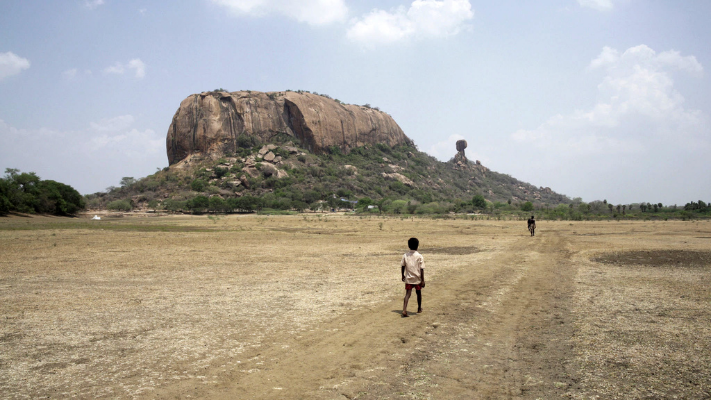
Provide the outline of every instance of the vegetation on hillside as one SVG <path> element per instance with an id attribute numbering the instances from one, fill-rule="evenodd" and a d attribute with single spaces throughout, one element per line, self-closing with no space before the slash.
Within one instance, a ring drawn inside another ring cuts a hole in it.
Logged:
<path id="1" fill-rule="evenodd" d="M 85 207 L 84 198 L 71 186 L 51 180 L 42 180 L 33 172 L 23 173 L 16 169 L 7 168 L 5 172 L 5 177 L 0 179 L 0 215 L 6 215 L 11 212 L 49 214 L 63 216 L 72 215 Z"/>
<path id="2" fill-rule="evenodd" d="M 282 160 L 278 164 L 268 162 L 258 155 L 264 145 L 252 137 L 242 136 L 238 138 L 239 150 L 218 160 L 208 158 L 192 159 L 189 167 L 174 165 L 142 179 L 122 178 L 120 185 L 86 197 L 88 208 L 124 211 L 136 209 L 199 213 L 250 212 L 274 213 L 302 211 L 354 210 L 362 213 L 407 215 L 463 213 L 485 214 L 489 218 L 526 218 L 534 213 L 539 219 L 591 220 L 608 219 L 685 219 L 711 216 L 711 208 L 703 201 L 690 203 L 683 207 L 644 203 L 613 205 L 603 201 L 583 202 L 578 198 L 572 200 L 547 188 L 539 188 L 506 175 L 491 171 L 475 162 L 463 167 L 452 161 L 442 163 L 412 146 L 389 147 L 381 144 L 356 148 L 345 154 L 335 146 L 326 154 L 313 154 L 294 145 L 290 136 L 282 135 L 274 139 L 272 153 Z M 250 158 L 253 163 L 254 176 L 244 172 L 250 165 Z M 274 167 L 287 175 L 277 178 Z"/>
<path id="3" fill-rule="evenodd" d="M 270 163 L 260 157 L 259 152 L 264 146 L 252 137 L 238 137 L 239 151 L 217 160 L 206 158 L 191 161 L 190 167 L 172 166 L 140 180 L 129 177 L 122 179 L 121 186 L 87 196 L 87 207 L 94 209 L 104 208 L 123 211 L 134 208 L 189 212 L 219 212 L 279 210 L 306 210 L 357 209 L 380 213 L 407 214 L 442 214 L 452 212 L 472 212 L 490 210 L 497 201 L 516 207 L 528 200 L 546 204 L 569 203 L 568 197 L 517 180 L 507 175 L 494 172 L 474 163 L 463 168 L 451 162 L 443 163 L 407 144 L 395 147 L 380 144 L 356 148 L 345 154 L 337 147 L 332 147 L 327 154 L 314 154 L 293 145 L 291 136 L 282 135 L 274 139 L 275 148 L 270 151 L 282 161 L 276 164 Z M 263 173 L 251 175 L 244 172 L 250 157 L 257 163 L 253 167 Z M 276 177 L 274 167 L 284 172 L 286 176 Z"/>

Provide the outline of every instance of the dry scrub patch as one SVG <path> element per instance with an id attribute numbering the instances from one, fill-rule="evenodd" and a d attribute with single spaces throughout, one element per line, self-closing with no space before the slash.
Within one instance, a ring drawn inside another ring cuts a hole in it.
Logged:
<path id="1" fill-rule="evenodd" d="M 462 255 L 464 255 L 476 253 L 480 251 L 479 249 L 473 246 L 463 246 L 459 247 L 451 247 L 429 248 L 425 247 L 421 251 L 431 254 Z"/>
<path id="2" fill-rule="evenodd" d="M 711 254 L 695 239 L 694 224 L 670 223 L 662 225 L 668 236 L 661 242 L 659 232 L 652 228 L 641 234 L 627 236 L 631 240 L 621 243 L 588 242 L 593 255 L 589 261 L 582 254 L 577 260 L 581 265 L 577 279 L 578 287 L 576 295 L 577 331 L 574 338 L 580 363 L 583 390 L 572 397 L 579 398 L 641 399 L 660 398 L 708 399 L 711 395 L 711 291 Z M 617 249 L 609 252 L 602 252 L 605 246 Z M 641 227 L 656 227 L 660 225 L 645 224 Z"/>
<path id="3" fill-rule="evenodd" d="M 706 268 L 711 267 L 711 252 L 707 251 L 679 250 L 645 250 L 643 251 L 633 251 L 608 253 L 592 259 L 593 261 L 606 264 L 623 265 L 637 265 L 653 267 L 702 268 Z"/>

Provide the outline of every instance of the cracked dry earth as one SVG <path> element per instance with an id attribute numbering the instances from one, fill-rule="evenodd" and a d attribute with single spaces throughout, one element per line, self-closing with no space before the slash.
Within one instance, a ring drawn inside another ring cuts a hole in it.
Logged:
<path id="1" fill-rule="evenodd" d="M 0 398 L 64 398 L 417 399 L 708 399 L 711 395 L 711 222 L 539 222 L 539 232 L 532 239 L 521 221 L 389 219 L 310 215 L 270 217 L 259 216 L 126 218 L 100 221 L 13 217 L 0 219 Z M 420 237 L 428 278 L 422 314 L 416 314 L 416 300 L 411 298 L 410 318 L 400 318 L 403 290 L 399 277 L 399 261 L 410 236 Z"/>

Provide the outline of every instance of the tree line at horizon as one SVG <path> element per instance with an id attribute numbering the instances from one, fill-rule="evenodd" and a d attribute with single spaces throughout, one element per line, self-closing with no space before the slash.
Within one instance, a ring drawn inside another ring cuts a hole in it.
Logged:
<path id="1" fill-rule="evenodd" d="M 341 210 L 351 210 L 356 212 L 398 215 L 431 215 L 455 213 L 480 213 L 497 218 L 506 217 L 522 218 L 526 213 L 536 213 L 539 219 L 588 220 L 595 219 L 688 219 L 696 217 L 711 217 L 711 204 L 700 200 L 687 203 L 683 206 L 656 204 L 646 202 L 614 205 L 606 200 L 586 203 L 579 198 L 573 199 L 571 203 L 552 206 L 545 203 L 515 202 L 510 199 L 506 202 L 488 201 L 479 193 L 469 200 L 419 202 L 412 199 L 386 197 L 374 200 L 369 197 L 356 197 L 350 190 L 340 189 L 324 197 L 318 193 L 306 193 L 303 200 L 289 201 L 277 196 L 244 196 L 225 199 L 218 196 L 199 195 L 187 200 L 167 199 L 161 202 L 154 200 L 148 203 L 149 209 L 171 212 L 205 213 L 318 211 Z M 33 172 L 26 173 L 8 167 L 4 178 L 0 178 L 0 216 L 12 212 L 69 216 L 85 209 L 87 196 L 82 196 L 71 186 L 51 180 L 42 180 Z M 119 199 L 106 204 L 108 210 L 129 212 L 135 208 L 130 199 Z M 127 187 L 139 182 L 131 177 L 124 177 L 121 181 L 121 187 Z"/>
<path id="2" fill-rule="evenodd" d="M 153 200 L 148 203 L 150 209 L 194 214 L 247 212 L 270 213 L 341 211 L 346 210 L 361 213 L 399 215 L 439 215 L 453 213 L 477 213 L 496 218 L 527 218 L 528 214 L 535 213 L 542 219 L 581 220 L 610 219 L 690 219 L 694 217 L 711 217 L 711 204 L 703 201 L 690 202 L 681 207 L 674 205 L 665 206 L 661 203 L 654 204 L 647 202 L 614 205 L 606 200 L 586 203 L 580 198 L 576 198 L 570 203 L 553 206 L 546 204 L 535 204 L 531 201 L 515 202 L 510 199 L 506 202 L 490 201 L 478 194 L 468 201 L 419 203 L 412 200 L 385 197 L 377 200 L 366 197 L 357 198 L 348 190 L 341 189 L 328 195 L 325 200 L 318 200 L 320 195 L 316 193 L 306 195 L 305 200 L 314 200 L 309 203 L 305 201 L 286 201 L 282 198 L 273 196 L 245 196 L 224 199 L 218 196 L 199 195 L 187 200 L 167 199 L 161 202 Z M 135 208 L 129 199 L 121 199 L 108 203 L 107 208 L 111 210 L 128 212 Z M 124 177 L 121 182 L 123 187 L 136 182 L 133 177 Z"/>
<path id="3" fill-rule="evenodd" d="M 6 215 L 12 212 L 35 214 L 46 214 L 62 216 L 70 216 L 85 208 L 85 201 L 83 196 L 71 186 L 52 180 L 42 180 L 33 172 L 21 172 L 17 169 L 7 168 L 5 172 L 5 177 L 0 178 L 0 215 Z"/>

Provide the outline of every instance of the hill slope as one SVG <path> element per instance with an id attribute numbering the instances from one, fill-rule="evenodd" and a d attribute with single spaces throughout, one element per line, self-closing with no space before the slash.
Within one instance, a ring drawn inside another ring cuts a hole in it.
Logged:
<path id="1" fill-rule="evenodd" d="M 472 198 L 479 193 L 492 203 L 498 202 L 516 205 L 526 201 L 552 205 L 571 202 L 567 197 L 554 192 L 549 188 L 539 188 L 506 175 L 492 171 L 480 164 L 467 161 L 462 152 L 449 162 L 440 162 L 408 143 L 391 147 L 384 144 L 368 145 L 352 148 L 347 155 L 334 145 L 328 152 L 316 154 L 294 143 L 294 137 L 279 133 L 267 144 L 260 143 L 256 137 L 248 137 L 252 146 L 242 146 L 237 153 L 228 153 L 218 159 L 199 154 L 191 155 L 163 170 L 120 188 L 89 196 L 88 208 L 103 208 L 120 201 L 134 208 L 161 208 L 178 211 L 225 211 L 267 208 L 290 210 L 338 208 L 351 206 L 355 201 L 379 203 L 384 211 L 398 213 L 440 213 L 452 211 L 473 211 Z"/>

